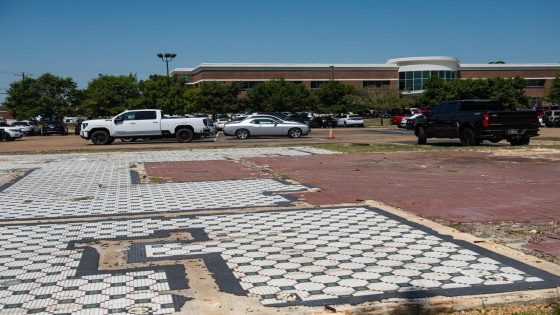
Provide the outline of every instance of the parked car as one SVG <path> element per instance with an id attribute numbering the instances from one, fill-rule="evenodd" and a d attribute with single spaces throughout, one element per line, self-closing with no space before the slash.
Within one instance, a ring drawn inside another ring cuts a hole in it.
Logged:
<path id="1" fill-rule="evenodd" d="M 226 115 L 226 117 L 220 117 L 218 118 L 214 121 L 214 125 L 217 130 L 221 130 L 225 127 L 224 126 L 229 120 Z"/>
<path id="2" fill-rule="evenodd" d="M 337 123 L 336 119 L 329 115 L 321 115 L 313 118 L 310 123 L 310 127 L 315 128 L 332 128 L 336 127 Z"/>
<path id="3" fill-rule="evenodd" d="M 363 118 L 359 115 L 355 114 L 351 114 L 347 115 L 344 115 L 341 117 L 337 119 L 337 126 L 351 127 L 352 126 L 364 127 L 364 122 Z"/>
<path id="4" fill-rule="evenodd" d="M 24 134 L 24 135 L 28 136 L 37 135 L 40 133 L 40 128 L 36 123 L 28 121 L 17 121 L 12 124 L 13 127 L 16 127 L 21 129 Z"/>
<path id="5" fill-rule="evenodd" d="M 309 126 L 311 121 L 307 113 L 294 113 L 289 115 L 288 116 L 289 120 L 294 121 L 296 121 L 305 124 Z"/>
<path id="6" fill-rule="evenodd" d="M 417 122 L 421 121 L 425 118 L 424 114 L 420 113 L 417 113 L 409 117 L 403 117 L 398 127 L 401 128 L 412 130 L 415 126 Z"/>
<path id="7" fill-rule="evenodd" d="M 496 143 L 505 139 L 512 145 L 528 145 L 531 137 L 538 136 L 539 129 L 536 110 L 507 110 L 503 104 L 497 101 L 489 100 L 454 100 L 437 105 L 431 112 L 425 114 L 426 120 L 415 124 L 415 134 L 418 139 L 418 144 L 426 144 L 427 138 L 460 138 L 462 146 L 481 145 L 484 139 Z"/>
<path id="8" fill-rule="evenodd" d="M 68 135 L 68 130 L 65 124 L 61 122 L 56 122 L 50 121 L 52 122 L 44 122 L 41 130 L 41 134 L 44 136 L 48 136 L 54 134 L 64 135 L 64 136 Z"/>
<path id="9" fill-rule="evenodd" d="M 546 111 L 543 116 L 543 121 L 547 128 L 548 127 L 560 127 L 560 110 L 549 110 L 551 111 Z"/>
<path id="10" fill-rule="evenodd" d="M 239 122 L 231 122 L 225 125 L 223 131 L 224 135 L 231 136 L 235 136 L 239 139 L 246 139 L 253 136 L 287 136 L 293 138 L 298 138 L 309 133 L 309 126 L 302 123 L 290 121 L 286 121 L 267 115 L 255 115 Z"/>
<path id="11" fill-rule="evenodd" d="M 16 139 L 22 138 L 24 134 L 23 133 L 20 128 L 16 128 L 8 125 L 4 123 L 0 123 L 0 129 L 3 131 L 1 140 L 8 141 L 12 141 Z"/>

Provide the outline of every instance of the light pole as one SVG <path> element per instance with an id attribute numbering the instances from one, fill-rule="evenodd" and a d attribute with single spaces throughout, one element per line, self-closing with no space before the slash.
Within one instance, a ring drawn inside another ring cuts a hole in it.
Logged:
<path id="1" fill-rule="evenodd" d="M 171 60 L 176 57 L 176 54 L 174 53 L 160 53 L 156 55 L 163 60 L 162 61 L 166 63 L 166 71 L 168 79 L 168 83 L 169 81 L 169 67 L 168 65 Z"/>

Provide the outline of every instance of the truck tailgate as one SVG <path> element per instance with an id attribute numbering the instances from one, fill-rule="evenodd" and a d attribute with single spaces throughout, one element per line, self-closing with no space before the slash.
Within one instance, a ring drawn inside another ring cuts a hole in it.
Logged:
<path id="1" fill-rule="evenodd" d="M 490 123 L 489 127 L 493 129 L 508 129 L 512 128 L 519 129 L 534 129 L 538 128 L 537 117 L 536 111 L 491 111 L 487 113 L 490 117 Z"/>

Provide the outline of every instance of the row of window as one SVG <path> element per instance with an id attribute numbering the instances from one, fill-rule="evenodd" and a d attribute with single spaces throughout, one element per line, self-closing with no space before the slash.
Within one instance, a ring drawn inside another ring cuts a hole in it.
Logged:
<path id="1" fill-rule="evenodd" d="M 399 90 L 404 91 L 418 91 L 424 89 L 424 83 L 428 78 L 433 77 L 438 77 L 444 80 L 452 80 L 456 78 L 456 72 L 452 71 L 407 71 L 405 72 L 399 72 Z"/>

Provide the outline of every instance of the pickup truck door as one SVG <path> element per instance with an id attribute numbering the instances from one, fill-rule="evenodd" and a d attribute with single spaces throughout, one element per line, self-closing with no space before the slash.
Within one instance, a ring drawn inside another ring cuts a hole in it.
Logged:
<path id="1" fill-rule="evenodd" d="M 451 138 L 455 136 L 456 132 L 456 123 L 454 119 L 456 113 L 456 109 L 458 106 L 458 102 L 447 102 L 439 105 L 434 108 L 430 114 L 428 121 L 428 129 L 430 135 L 439 138 Z"/>
<path id="2" fill-rule="evenodd" d="M 117 137 L 124 137 L 129 135 L 132 128 L 131 127 L 131 123 L 134 122 L 135 116 L 135 112 L 124 112 L 118 116 L 113 120 L 114 126 L 114 130 L 113 135 Z"/>
<path id="3" fill-rule="evenodd" d="M 147 110 L 143 111 L 134 111 L 134 119 L 124 122 L 128 122 L 126 129 L 127 136 L 152 136 L 161 135 L 160 120 L 157 111 L 153 110 Z"/>
<path id="4" fill-rule="evenodd" d="M 448 102 L 444 112 L 440 116 L 441 129 L 440 130 L 442 136 L 450 138 L 458 136 L 457 133 L 458 131 L 457 116 L 459 113 L 460 102 Z"/>

